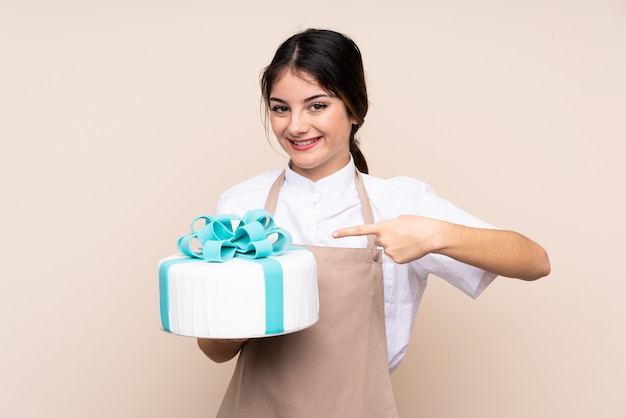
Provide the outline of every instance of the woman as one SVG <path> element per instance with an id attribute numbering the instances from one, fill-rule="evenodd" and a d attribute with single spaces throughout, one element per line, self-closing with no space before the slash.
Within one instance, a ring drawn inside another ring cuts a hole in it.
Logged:
<path id="1" fill-rule="evenodd" d="M 411 178 L 380 179 L 368 175 L 368 168 L 355 136 L 369 108 L 360 50 L 352 40 L 337 32 L 311 29 L 292 36 L 281 45 L 262 77 L 262 92 L 273 133 L 291 160 L 285 170 L 262 174 L 230 189 L 220 197 L 216 212 L 242 214 L 252 208 L 266 206 L 280 226 L 291 232 L 295 242 L 313 250 L 317 260 L 320 294 L 320 321 L 310 329 L 282 336 L 247 340 L 197 340 L 205 355 L 221 363 L 239 354 L 238 362 L 218 415 L 225 417 L 397 417 L 390 381 L 390 371 L 396 368 L 406 352 L 412 323 L 430 273 L 438 275 L 474 298 L 498 275 L 532 281 L 548 274 L 551 267 L 544 249 L 517 232 L 497 230 L 438 197 L 427 184 Z"/>

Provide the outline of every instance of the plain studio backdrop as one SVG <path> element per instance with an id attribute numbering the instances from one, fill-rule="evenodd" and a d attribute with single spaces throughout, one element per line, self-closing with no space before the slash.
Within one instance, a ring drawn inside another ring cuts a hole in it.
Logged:
<path id="1" fill-rule="evenodd" d="M 1 274 L 0 415 L 4 417 L 214 417 L 235 362 L 215 365 L 198 351 L 194 339 L 168 335 L 159 329 L 157 261 L 175 251 L 175 244 L 195 215 L 211 214 L 220 191 L 259 172 L 283 167 L 287 160 L 267 142 L 260 115 L 259 72 L 268 64 L 278 44 L 295 32 L 310 27 L 332 28 L 352 36 L 363 50 L 372 104 L 360 137 L 373 174 L 382 177 L 404 175 L 423 179 L 453 203 L 501 228 L 519 230 L 547 248 L 552 262 L 552 275 L 533 284 L 500 278 L 476 301 L 432 276 L 414 328 L 408 356 L 392 378 L 401 417 L 456 418 L 551 418 L 626 417 L 626 303 L 626 276 L 619 261 L 625 259 L 626 55 L 626 3 L 622 0 L 577 1 L 555 0 L 332 1 L 302 2 L 151 1 L 0 0 L 0 188 Z"/>

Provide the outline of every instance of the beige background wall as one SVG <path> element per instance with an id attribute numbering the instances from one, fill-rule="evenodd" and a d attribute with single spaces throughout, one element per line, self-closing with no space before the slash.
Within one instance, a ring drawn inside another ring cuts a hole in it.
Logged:
<path id="1" fill-rule="evenodd" d="M 433 277 L 414 330 L 409 356 L 392 378 L 402 417 L 455 418 L 626 417 L 626 318 L 624 261 L 626 122 L 626 3 L 620 0 L 576 1 L 329 1 L 305 2 L 147 1 L 0 0 L 0 251 L 3 269 L 0 281 L 0 417 L 211 417 L 216 409 L 234 364 L 216 365 L 201 356 L 192 339 L 167 335 L 158 329 L 157 260 L 175 251 L 175 241 L 195 215 L 211 212 L 220 191 L 253 174 L 286 164 L 267 144 L 259 116 L 258 75 L 279 43 L 294 31 L 312 26 L 337 29 L 352 36 L 363 49 L 373 104 L 361 137 L 374 174 L 384 177 L 406 175 L 421 178 L 458 205 L 500 227 L 521 231 L 547 247 L 554 267 L 550 277 L 531 284 L 500 279 L 475 302 Z"/>

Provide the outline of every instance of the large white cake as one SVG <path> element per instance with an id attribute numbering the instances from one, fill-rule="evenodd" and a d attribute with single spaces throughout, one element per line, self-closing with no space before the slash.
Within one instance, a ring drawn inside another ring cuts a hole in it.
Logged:
<path id="1" fill-rule="evenodd" d="M 280 251 L 280 255 L 273 255 L 256 258 L 234 257 L 225 262 L 208 262 L 201 258 L 189 257 L 190 252 L 182 249 L 187 255 L 179 253 L 161 260 L 159 264 L 159 284 L 161 325 L 164 330 L 179 335 L 209 338 L 251 338 L 285 334 L 306 328 L 317 322 L 319 314 L 316 262 L 313 254 L 304 248 Z"/>

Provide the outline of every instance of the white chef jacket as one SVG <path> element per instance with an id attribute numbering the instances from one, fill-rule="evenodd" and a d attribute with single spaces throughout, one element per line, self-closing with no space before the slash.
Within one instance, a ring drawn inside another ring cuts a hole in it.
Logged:
<path id="1" fill-rule="evenodd" d="M 366 237 L 348 237 L 336 239 L 330 235 L 339 228 L 363 224 L 363 220 L 358 193 L 355 184 L 355 168 L 352 158 L 346 167 L 329 176 L 314 182 L 296 173 L 287 166 L 284 181 L 273 217 L 276 225 L 289 231 L 295 244 L 335 247 L 367 248 Z M 496 278 L 494 274 L 439 254 L 430 254 L 407 264 L 395 264 L 389 256 L 383 255 L 386 337 L 387 341 L 389 368 L 394 371 L 406 353 L 413 323 L 430 273 L 439 276 L 474 299 Z M 395 218 L 404 214 L 418 215 L 479 228 L 495 228 L 468 214 L 447 201 L 437 196 L 433 189 L 422 181 L 406 177 L 383 179 L 363 174 L 363 182 L 370 199 L 376 222 Z M 229 214 L 241 216 L 250 209 L 263 208 L 270 188 L 282 170 L 277 170 L 259 175 L 234 186 L 221 195 L 216 208 L 216 214 Z"/>

